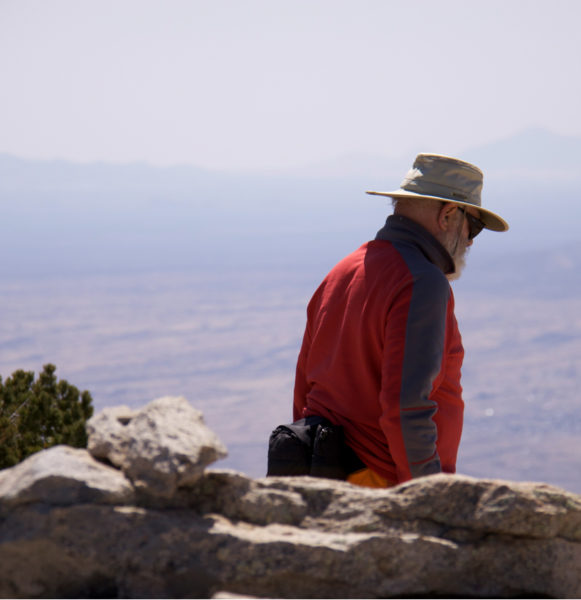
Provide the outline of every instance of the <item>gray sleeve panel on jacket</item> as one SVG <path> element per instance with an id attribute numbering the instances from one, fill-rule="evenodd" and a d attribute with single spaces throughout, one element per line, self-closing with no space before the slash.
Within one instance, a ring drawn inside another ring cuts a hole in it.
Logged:
<path id="1" fill-rule="evenodd" d="M 447 279 L 440 269 L 427 261 L 421 253 L 404 248 L 398 248 L 413 276 L 413 286 L 407 321 L 400 396 L 400 414 L 402 434 L 409 466 L 413 477 L 440 472 L 441 467 L 436 448 L 437 428 L 432 418 L 437 410 L 437 404 L 429 398 L 435 380 L 440 371 L 444 354 L 447 312 L 447 308 L 450 296 L 450 287 Z"/>

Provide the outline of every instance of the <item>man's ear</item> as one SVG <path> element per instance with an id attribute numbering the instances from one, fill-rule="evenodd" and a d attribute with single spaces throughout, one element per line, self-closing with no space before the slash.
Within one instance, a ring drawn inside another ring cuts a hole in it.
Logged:
<path id="1" fill-rule="evenodd" d="M 439 228 L 443 231 L 448 231 L 452 224 L 453 220 L 453 216 L 457 209 L 457 206 L 454 204 L 445 202 L 442 206 L 439 212 L 437 220 Z"/>

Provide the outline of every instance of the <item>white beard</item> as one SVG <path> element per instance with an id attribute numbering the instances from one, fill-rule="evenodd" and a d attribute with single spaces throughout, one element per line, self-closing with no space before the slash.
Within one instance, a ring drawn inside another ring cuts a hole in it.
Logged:
<path id="1" fill-rule="evenodd" d="M 466 265 L 468 250 L 469 252 L 469 246 L 464 246 L 462 247 L 458 247 L 455 253 L 452 257 L 454 261 L 455 267 L 455 271 L 447 275 L 448 281 L 454 281 L 459 279 Z"/>

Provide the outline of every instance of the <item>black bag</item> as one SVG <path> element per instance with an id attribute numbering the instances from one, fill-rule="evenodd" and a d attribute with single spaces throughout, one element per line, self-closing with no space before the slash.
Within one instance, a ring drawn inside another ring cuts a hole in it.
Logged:
<path id="1" fill-rule="evenodd" d="M 345 455 L 348 448 L 344 441 L 343 427 L 329 424 L 320 424 L 316 432 L 311 460 L 311 476 L 343 480 L 347 478 L 347 471 L 345 462 Z"/>
<path id="2" fill-rule="evenodd" d="M 289 476 L 308 475 L 336 479 L 346 479 L 348 474 L 365 466 L 358 458 L 351 448 L 345 444 L 342 426 L 333 425 L 325 418 L 318 416 L 309 416 L 293 423 L 279 426 L 273 431 L 269 439 L 267 476 Z"/>

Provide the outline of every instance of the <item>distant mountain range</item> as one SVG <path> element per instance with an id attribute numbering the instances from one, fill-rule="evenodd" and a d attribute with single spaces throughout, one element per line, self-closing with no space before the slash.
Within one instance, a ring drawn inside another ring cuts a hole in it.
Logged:
<path id="1" fill-rule="evenodd" d="M 337 161 L 283 172 L 216 172 L 189 166 L 158 168 L 143 163 L 117 164 L 27 160 L 0 154 L 0 205 L 3 217 L 0 223 L 0 274 L 41 272 L 47 270 L 88 272 L 131 269 L 210 268 L 251 265 L 326 265 L 374 235 L 391 209 L 388 200 L 365 195 L 365 189 L 396 189 L 414 157 L 385 160 L 377 157 L 345 157 Z M 581 137 L 562 136 L 539 130 L 530 130 L 506 139 L 462 153 L 462 157 L 475 162 L 485 170 L 484 205 L 502 214 L 512 226 L 507 235 L 487 234 L 478 239 L 478 252 L 503 255 L 578 241 L 577 223 L 581 220 Z"/>
<path id="2" fill-rule="evenodd" d="M 563 176 L 570 180 L 581 180 L 581 136 L 560 135 L 541 129 L 529 129 L 510 136 L 484 145 L 472 146 L 458 153 L 458 157 L 478 165 L 487 174 L 497 176 L 542 178 L 551 174 Z M 293 173 L 305 176 L 318 176 L 335 177 L 339 176 L 362 177 L 384 180 L 389 179 L 399 182 L 403 175 L 410 166 L 414 156 L 404 155 L 387 158 L 369 154 L 355 154 L 338 157 L 335 159 L 305 166 L 301 168 L 278 171 L 282 173 Z M 418 148 L 416 152 L 426 152 L 447 153 L 436 148 Z"/>
<path id="3" fill-rule="evenodd" d="M 205 169 L 191 165 L 179 165 L 168 167 L 155 167 L 139 161 L 119 164 L 103 162 L 85 163 L 63 160 L 33 160 L 0 153 L 0 191 L 15 186 L 32 185 L 36 182 L 49 186 L 62 185 L 70 186 L 91 184 L 100 187 L 121 187 L 168 186 L 172 189 L 225 177 L 232 179 L 282 179 L 299 177 L 334 178 L 382 177 L 398 181 L 409 167 L 414 157 L 410 155 L 393 153 L 391 158 L 370 154 L 353 154 L 291 168 L 248 171 L 220 171 Z M 458 157 L 475 163 L 486 172 L 511 174 L 514 176 L 535 176 L 539 174 L 560 173 L 570 179 L 581 179 L 581 135 L 564 135 L 533 128 L 487 144 L 470 147 L 458 153 Z M 438 152 L 437 148 L 417 148 L 418 151 Z"/>
<path id="4" fill-rule="evenodd" d="M 581 182 L 581 136 L 560 135 L 540 129 L 530 129 L 507 138 L 485 145 L 469 149 L 463 153 L 462 157 L 477 164 L 485 171 L 497 176 L 502 173 L 507 177 L 532 177 L 536 179 L 545 179 L 553 176 L 558 177 L 563 177 L 570 181 Z"/>

